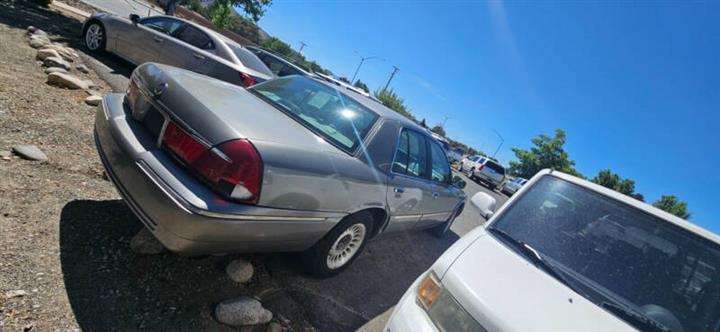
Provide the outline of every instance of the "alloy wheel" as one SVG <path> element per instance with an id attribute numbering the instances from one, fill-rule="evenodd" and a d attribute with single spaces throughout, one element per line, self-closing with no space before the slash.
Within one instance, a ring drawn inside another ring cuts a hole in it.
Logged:
<path id="1" fill-rule="evenodd" d="M 327 267 L 331 269 L 336 269 L 341 267 L 350 261 L 358 251 L 365 239 L 366 231 L 365 225 L 361 223 L 356 223 L 349 227 L 339 235 L 329 250 L 326 260 Z"/>
<path id="2" fill-rule="evenodd" d="M 88 48 L 92 51 L 96 51 L 101 47 L 104 36 L 103 28 L 98 24 L 92 24 L 87 30 L 85 36 L 85 43 Z"/>

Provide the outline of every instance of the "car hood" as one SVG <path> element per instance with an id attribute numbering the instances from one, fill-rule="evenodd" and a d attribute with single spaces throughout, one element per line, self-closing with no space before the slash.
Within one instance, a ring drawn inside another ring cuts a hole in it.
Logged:
<path id="1" fill-rule="evenodd" d="M 489 331 L 634 331 L 634 328 L 576 293 L 523 258 L 490 235 L 486 233 L 476 240 L 459 256 L 442 277 L 441 281 L 443 285 L 474 318 Z"/>

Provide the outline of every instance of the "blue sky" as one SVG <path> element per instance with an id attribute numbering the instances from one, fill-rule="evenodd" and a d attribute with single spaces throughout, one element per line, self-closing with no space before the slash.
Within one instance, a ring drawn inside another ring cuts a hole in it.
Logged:
<path id="1" fill-rule="evenodd" d="M 282 1 L 276 0 L 259 23 L 265 30 L 298 48 L 301 41 L 309 44 L 302 53 L 339 75 L 351 77 L 361 56 L 381 56 L 384 60 L 367 60 L 357 76 L 374 90 L 385 85 L 394 64 L 401 69 L 391 84 L 418 118 L 426 118 L 429 125 L 440 123 L 447 117 L 446 128 L 449 136 L 491 154 L 501 143 L 493 129 L 506 139 L 497 156 L 504 164 L 513 159 L 512 147 L 529 148 L 530 138 L 542 133 L 552 134 L 555 128 L 564 128 L 568 136 L 567 150 L 581 172 L 590 177 L 605 167 L 636 181 L 636 187 L 650 202 L 663 194 L 674 194 L 689 203 L 693 222 L 720 233 L 718 196 L 720 157 L 720 3 L 668 1 L 660 3 L 615 1 L 610 3 L 570 1 L 552 3 L 528 1 L 506 2 L 351 1 Z"/>

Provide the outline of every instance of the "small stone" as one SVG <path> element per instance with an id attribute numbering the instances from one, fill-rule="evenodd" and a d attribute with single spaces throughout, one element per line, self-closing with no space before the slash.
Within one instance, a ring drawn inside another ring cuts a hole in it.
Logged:
<path id="1" fill-rule="evenodd" d="M 12 290 L 5 293 L 5 298 L 8 299 L 19 297 L 23 297 L 23 296 L 27 295 L 27 292 L 23 290 Z"/>
<path id="2" fill-rule="evenodd" d="M 249 262 L 243 259 L 237 259 L 232 261 L 228 264 L 226 268 L 226 272 L 230 278 L 236 282 L 241 283 L 247 283 L 252 277 L 254 273 L 253 265 Z"/>
<path id="3" fill-rule="evenodd" d="M 86 65 L 82 64 L 77 64 L 75 68 L 79 71 L 86 74 L 89 73 L 90 70 L 89 69 Z"/>
<path id="4" fill-rule="evenodd" d="M 63 59 L 60 57 L 48 57 L 43 60 L 44 65 L 48 67 L 60 67 L 65 69 L 68 70 L 70 69 L 70 65 Z"/>
<path id="5" fill-rule="evenodd" d="M 48 48 L 57 51 L 60 56 L 64 59 L 70 62 L 71 62 L 75 61 L 73 60 L 79 57 L 77 53 L 71 48 L 69 47 L 65 47 L 61 45 L 53 43 L 47 45 L 43 48 Z"/>
<path id="6" fill-rule="evenodd" d="M 46 32 L 40 29 L 38 29 L 36 28 L 32 33 L 33 36 L 42 36 L 46 37 L 48 36 Z"/>
<path id="7" fill-rule="evenodd" d="M 33 33 L 37 31 L 39 29 L 31 25 L 27 27 L 27 31 L 32 34 Z"/>
<path id="8" fill-rule="evenodd" d="M 7 160 L 11 160 L 12 153 L 11 151 L 7 151 L 4 150 L 0 151 L 0 159 Z"/>
<path id="9" fill-rule="evenodd" d="M 151 255 L 158 254 L 164 251 L 164 247 L 154 236 L 147 228 L 144 228 L 140 231 L 131 239 L 130 246 L 133 252 L 137 254 L 146 255 Z"/>
<path id="10" fill-rule="evenodd" d="M 49 57 L 53 57 L 60 58 L 60 56 L 57 51 L 49 48 L 42 48 L 37 51 L 36 58 L 40 60 L 44 60 Z"/>
<path id="11" fill-rule="evenodd" d="M 48 159 L 47 155 L 40 150 L 37 146 L 33 145 L 19 145 L 13 147 L 13 152 L 14 152 L 23 158 L 31 160 L 44 161 Z"/>
<path id="12" fill-rule="evenodd" d="M 283 328 L 282 325 L 276 322 L 272 322 L 268 324 L 266 331 L 269 332 L 283 332 Z"/>
<path id="13" fill-rule="evenodd" d="M 95 106 L 99 105 L 103 98 L 101 97 L 103 96 L 94 95 L 90 95 L 83 101 L 87 104 L 91 106 Z"/>
<path id="14" fill-rule="evenodd" d="M 55 72 L 49 74 L 47 83 L 53 85 L 66 88 L 73 89 L 87 89 L 88 87 L 87 82 L 84 81 L 70 74 L 64 73 Z"/>
<path id="15" fill-rule="evenodd" d="M 260 302 L 252 298 L 243 296 L 238 298 L 223 301 L 216 306 L 215 311 L 215 316 L 219 322 L 230 326 L 237 327 L 250 325 L 265 324 L 269 322 L 272 318 L 272 313 L 263 307 Z"/>
<path id="16" fill-rule="evenodd" d="M 68 71 L 62 68 L 58 67 L 50 67 L 45 70 L 45 72 L 46 74 L 55 73 L 55 72 L 60 73 L 68 73 Z"/>
<path id="17" fill-rule="evenodd" d="M 35 38 L 31 37 L 30 40 L 29 45 L 34 48 L 38 49 L 50 44 L 50 41 L 47 39 L 39 38 Z"/>

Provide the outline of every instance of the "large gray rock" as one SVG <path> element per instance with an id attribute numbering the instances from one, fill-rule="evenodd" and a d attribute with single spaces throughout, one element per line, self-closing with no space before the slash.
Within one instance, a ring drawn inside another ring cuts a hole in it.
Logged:
<path id="1" fill-rule="evenodd" d="M 36 28 L 37 29 L 33 29 L 35 30 L 31 32 L 33 36 L 37 36 L 48 37 L 48 35 L 45 31 Z"/>
<path id="2" fill-rule="evenodd" d="M 147 228 L 142 228 L 140 232 L 139 232 L 131 239 L 130 246 L 133 252 L 137 254 L 146 255 L 151 255 L 158 254 L 163 252 L 165 248 L 154 236 Z"/>
<path id="3" fill-rule="evenodd" d="M 31 25 L 27 27 L 28 34 L 29 33 L 31 34 L 37 31 L 39 29 Z"/>
<path id="4" fill-rule="evenodd" d="M 53 43 L 51 43 L 43 47 L 46 48 L 52 49 L 56 51 L 57 51 L 60 57 L 67 61 L 72 62 L 79 57 L 79 56 L 74 49 L 57 44 Z"/>
<path id="5" fill-rule="evenodd" d="M 62 68 L 66 70 L 70 70 L 70 66 L 65 60 L 60 57 L 48 57 L 43 60 L 44 65 L 48 67 L 58 67 Z"/>
<path id="6" fill-rule="evenodd" d="M 68 71 L 62 68 L 58 67 L 50 67 L 45 70 L 46 75 L 47 74 L 54 73 L 68 73 Z"/>
<path id="7" fill-rule="evenodd" d="M 39 49 L 37 48 L 42 48 L 51 43 L 49 39 L 46 38 L 36 37 L 34 35 L 30 37 L 29 45 L 34 48 Z"/>
<path id="8" fill-rule="evenodd" d="M 66 88 L 71 89 L 88 89 L 88 83 L 75 76 L 67 73 L 54 72 L 48 75 L 48 84 Z"/>
<path id="9" fill-rule="evenodd" d="M 47 155 L 40 150 L 37 146 L 33 145 L 17 145 L 12 148 L 14 152 L 23 158 L 31 160 L 44 161 L 48 159 Z"/>
<path id="10" fill-rule="evenodd" d="M 56 50 L 48 48 L 42 48 L 37 51 L 36 58 L 40 60 L 44 60 L 49 57 L 54 57 L 59 58 L 61 57 Z"/>
<path id="11" fill-rule="evenodd" d="M 83 101 L 87 104 L 91 106 L 95 106 L 99 105 L 102 100 L 102 97 L 98 95 L 90 95 Z"/>
<path id="12" fill-rule="evenodd" d="M 266 329 L 266 332 L 283 332 L 284 330 L 281 324 L 280 324 L 276 322 L 272 322 L 270 323 L 269 323 Z"/>
<path id="13" fill-rule="evenodd" d="M 231 279 L 237 282 L 242 283 L 247 283 L 252 277 L 254 273 L 253 265 L 249 262 L 243 259 L 237 259 L 232 261 L 228 264 L 226 268 L 226 272 Z"/>
<path id="14" fill-rule="evenodd" d="M 243 296 L 238 298 L 223 301 L 216 306 L 215 311 L 215 316 L 219 322 L 230 326 L 237 327 L 250 325 L 265 324 L 269 322 L 273 316 L 271 312 L 264 308 L 260 302 L 252 298 Z"/>
<path id="15" fill-rule="evenodd" d="M 90 72 L 89 68 L 85 65 L 83 64 L 79 64 L 75 66 L 76 69 L 81 72 L 86 74 Z"/>

